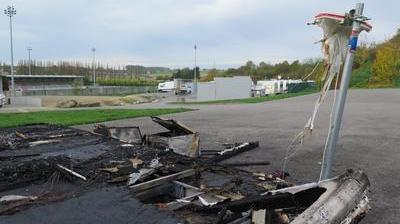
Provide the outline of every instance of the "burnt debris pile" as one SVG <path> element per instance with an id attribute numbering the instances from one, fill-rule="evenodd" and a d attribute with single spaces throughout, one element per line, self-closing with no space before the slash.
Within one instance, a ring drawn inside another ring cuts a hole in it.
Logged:
<path id="1" fill-rule="evenodd" d="M 253 173 L 239 168 L 246 166 L 260 166 L 264 168 L 269 165 L 269 161 L 260 161 L 229 163 L 223 161 L 258 147 L 258 142 L 233 143 L 220 150 L 200 150 L 198 133 L 176 121 L 152 117 L 153 121 L 167 128 L 168 132 L 150 135 L 142 135 L 139 127 L 109 127 L 102 125 L 97 126 L 93 133 L 76 129 L 47 125 L 33 125 L 1 130 L 0 173 L 0 218 L 10 223 L 19 223 L 26 217 L 34 217 L 39 221 L 44 221 L 49 217 L 36 215 L 51 211 L 55 213 L 50 220 L 60 223 L 74 222 L 63 208 L 75 203 L 87 206 L 82 209 L 74 209 L 77 218 L 82 211 L 93 211 L 93 216 L 83 215 L 84 222 L 98 222 L 115 216 L 125 209 L 127 203 L 143 212 L 127 212 L 124 218 L 131 220 L 145 219 L 144 223 L 157 219 L 157 223 L 247 223 L 259 219 L 265 221 L 257 223 L 290 223 L 299 213 L 303 212 L 325 192 L 325 188 L 314 186 L 294 191 L 278 192 L 292 185 L 284 180 L 285 174 L 278 172 Z M 122 210 L 108 209 L 98 212 L 95 205 L 101 203 L 106 203 L 110 199 L 110 206 Z M 126 194 L 120 201 L 114 199 Z M 104 195 L 98 198 L 91 195 Z M 54 211 L 53 206 L 61 208 Z M 170 218 L 159 218 L 165 215 Z"/>

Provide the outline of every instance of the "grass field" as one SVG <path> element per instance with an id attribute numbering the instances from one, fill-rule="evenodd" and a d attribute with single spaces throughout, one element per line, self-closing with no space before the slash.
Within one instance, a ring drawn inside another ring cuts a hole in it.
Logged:
<path id="1" fill-rule="evenodd" d="M 364 63 L 360 68 L 354 70 L 351 77 L 350 84 L 350 88 L 368 88 L 370 79 L 372 75 L 372 73 L 371 62 L 366 62 L 368 63 Z"/>
<path id="2" fill-rule="evenodd" d="M 308 89 L 298 92 L 292 93 L 288 93 L 276 95 L 272 95 L 259 97 L 246 98 L 242 99 L 236 99 L 222 100 L 208 101 L 188 102 L 174 102 L 173 104 L 197 105 L 206 104 L 231 104 L 240 103 L 244 104 L 249 103 L 259 103 L 263 102 L 276 100 L 305 95 L 315 93 L 318 91 L 315 89 Z"/>
<path id="3" fill-rule="evenodd" d="M 67 126 L 100 122 L 128 118 L 132 118 L 149 116 L 153 116 L 190 111 L 192 109 L 178 108 L 169 108 L 165 109 L 126 109 L 82 110 L 58 111 L 50 111 L 26 113 L 0 113 L 0 127 L 13 127 L 23 125 L 43 123 L 54 124 L 63 126 Z"/>

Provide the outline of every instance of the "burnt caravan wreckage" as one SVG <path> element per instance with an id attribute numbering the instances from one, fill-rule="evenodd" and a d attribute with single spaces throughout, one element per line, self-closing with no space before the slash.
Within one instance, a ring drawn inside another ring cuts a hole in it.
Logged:
<path id="1" fill-rule="evenodd" d="M 123 221 L 115 215 L 122 215 L 124 220 L 137 220 L 131 223 L 309 223 L 351 223 L 364 215 L 368 210 L 368 205 L 365 197 L 369 184 L 367 177 L 361 172 L 348 172 L 338 177 L 317 183 L 295 186 L 280 178 L 282 174 L 268 173 L 252 173 L 235 167 L 245 165 L 268 165 L 265 161 L 242 163 L 220 163 L 229 158 L 258 147 L 258 142 L 239 143 L 230 145 L 219 151 L 210 152 L 194 157 L 183 155 L 167 147 L 154 147 L 142 137 L 137 127 L 112 127 L 100 126 L 95 133 L 69 128 L 45 125 L 35 125 L 1 130 L 0 161 L 0 219 L 8 223 L 23 223 L 31 218 L 40 223 L 50 220 L 57 223 L 92 222 L 106 223 L 111 222 L 118 223 Z M 67 212 L 75 203 L 81 206 L 73 210 L 74 217 Z M 100 203 L 106 203 L 106 207 L 100 210 L 96 207 Z M 180 122 L 155 118 L 173 124 Z M 131 142 L 128 135 L 135 139 Z M 108 207 L 119 208 L 117 211 Z M 43 215 L 49 212 L 53 215 Z M 122 140 L 115 139 L 122 136 Z"/>

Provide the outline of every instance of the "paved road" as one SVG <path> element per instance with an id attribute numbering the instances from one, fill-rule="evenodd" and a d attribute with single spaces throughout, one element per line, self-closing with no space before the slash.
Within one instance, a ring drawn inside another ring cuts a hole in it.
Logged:
<path id="1" fill-rule="evenodd" d="M 400 219 L 400 180 L 399 176 L 400 166 L 400 90 L 396 89 L 379 90 L 351 90 L 346 106 L 342 128 L 341 136 L 337 151 L 334 169 L 334 174 L 340 174 L 349 168 L 365 170 L 369 177 L 371 182 L 371 192 L 372 210 L 362 223 L 366 224 L 379 223 L 398 223 Z M 316 94 L 277 101 L 256 104 L 210 105 L 194 106 L 201 110 L 165 116 L 177 119 L 200 132 L 202 148 L 221 148 L 221 144 L 225 142 L 253 141 L 258 140 L 261 144 L 259 148 L 253 151 L 242 154 L 231 160 L 265 160 L 273 162 L 272 166 L 261 168 L 253 168 L 253 170 L 263 169 L 262 171 L 279 169 L 290 139 L 302 129 L 312 110 Z M 320 114 L 317 119 L 317 123 L 312 135 L 306 138 L 305 142 L 291 159 L 288 165 L 288 170 L 295 183 L 303 183 L 317 180 L 319 175 L 322 152 L 327 132 L 330 103 L 333 96 L 329 96 L 326 103 L 322 106 Z M 139 125 L 144 133 L 154 133 L 163 129 L 158 127 L 148 118 L 140 118 L 108 122 L 105 123 L 118 126 L 131 125 Z M 85 129 L 90 129 L 92 125 L 78 126 Z"/>

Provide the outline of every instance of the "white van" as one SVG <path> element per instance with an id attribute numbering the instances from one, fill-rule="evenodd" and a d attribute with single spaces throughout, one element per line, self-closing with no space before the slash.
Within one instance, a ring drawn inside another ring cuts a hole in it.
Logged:
<path id="1" fill-rule="evenodd" d="M 167 82 L 159 83 L 158 86 L 158 91 L 161 92 L 170 92 L 174 90 L 175 90 L 175 85 L 174 81 L 165 81 Z"/>

